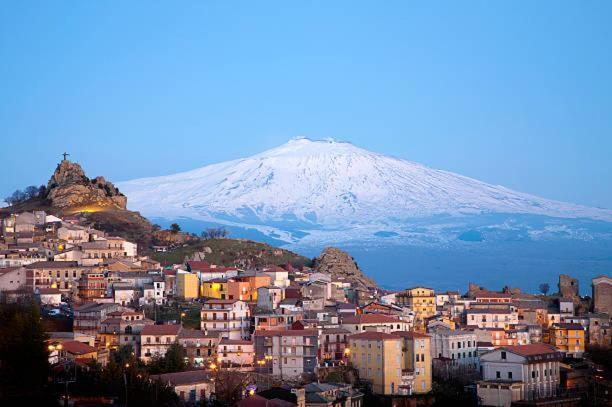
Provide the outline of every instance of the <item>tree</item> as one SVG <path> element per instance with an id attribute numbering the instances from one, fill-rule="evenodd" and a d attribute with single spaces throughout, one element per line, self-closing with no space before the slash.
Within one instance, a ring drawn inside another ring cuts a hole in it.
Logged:
<path id="1" fill-rule="evenodd" d="M 172 233 L 177 233 L 181 231 L 181 230 L 180 226 L 176 223 L 174 223 L 170 225 L 170 229 Z"/>
<path id="2" fill-rule="evenodd" d="M 49 368 L 47 347 L 45 342 L 47 338 L 42 325 L 38 306 L 32 297 L 27 297 L 20 302 L 11 304 L 4 302 L 0 303 L 0 405 L 57 405 L 57 400 L 48 384 Z"/>
<path id="3" fill-rule="evenodd" d="M 149 363 L 148 368 L 149 373 L 156 374 L 168 373 L 184 371 L 187 366 L 185 360 L 186 352 L 184 348 L 177 343 L 173 343 L 168 349 L 163 357 L 154 359 Z"/>
<path id="4" fill-rule="evenodd" d="M 201 233 L 201 237 L 205 239 L 214 239 L 225 238 L 230 235 L 226 228 L 220 227 L 218 228 L 210 228 L 206 230 Z"/>
<path id="5" fill-rule="evenodd" d="M 545 295 L 547 294 L 550 288 L 549 284 L 547 283 L 542 283 L 539 285 L 539 289 L 542 294 Z"/>
<path id="6" fill-rule="evenodd" d="M 226 405 L 234 405 L 241 400 L 247 385 L 251 384 L 254 380 L 251 373 L 245 372 L 238 374 L 235 372 L 221 369 L 217 369 L 214 374 L 215 384 L 215 392 L 217 400 L 221 401 Z"/>

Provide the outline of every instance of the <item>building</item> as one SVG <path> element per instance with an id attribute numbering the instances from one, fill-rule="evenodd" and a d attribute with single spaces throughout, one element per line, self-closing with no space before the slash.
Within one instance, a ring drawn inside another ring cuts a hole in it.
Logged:
<path id="1" fill-rule="evenodd" d="M 612 316 L 612 278 L 605 275 L 593 278 L 592 283 L 593 309 L 594 313 L 605 313 Z"/>
<path id="2" fill-rule="evenodd" d="M 582 357 L 585 351 L 586 338 L 585 337 L 585 330 L 583 326 L 577 323 L 559 323 L 553 325 L 550 329 L 549 336 L 550 340 L 550 344 L 557 348 L 559 351 L 564 353 L 569 356 L 578 357 Z"/>
<path id="3" fill-rule="evenodd" d="M 318 334 L 317 330 L 309 329 L 302 330 L 270 331 L 256 331 L 254 335 L 255 357 L 255 362 L 264 362 L 258 370 L 263 373 L 272 374 L 281 378 L 295 378 L 304 373 L 313 373 L 317 364 Z"/>
<path id="4" fill-rule="evenodd" d="M 436 297 L 433 289 L 425 287 L 415 287 L 404 290 L 404 291 L 396 295 L 398 305 L 408 307 L 414 312 L 415 322 L 415 326 L 420 329 L 425 329 L 425 320 L 430 317 L 434 316 L 436 313 Z"/>
<path id="5" fill-rule="evenodd" d="M 249 340 L 233 339 L 222 338 L 220 340 L 217 352 L 218 356 L 217 360 L 224 366 L 238 366 L 243 367 L 248 366 L 252 366 L 253 364 L 255 354 L 253 341 Z"/>
<path id="6" fill-rule="evenodd" d="M 248 339 L 250 328 L 250 311 L 248 306 L 244 301 L 236 300 L 229 300 L 211 299 L 204 302 L 201 312 L 201 330 L 207 333 L 218 332 L 222 337 L 230 339 Z"/>
<path id="7" fill-rule="evenodd" d="M 509 329 L 514 325 L 518 324 L 518 313 L 512 309 L 496 308 L 486 308 L 484 309 L 469 309 L 465 311 L 467 324 L 469 327 L 478 328 L 496 328 Z"/>
<path id="8" fill-rule="evenodd" d="M 559 392 L 560 380 L 559 363 L 563 356 L 555 347 L 545 344 L 530 344 L 518 346 L 504 347 L 489 352 L 481 356 L 481 368 L 483 379 L 477 383 L 477 391 L 483 405 L 498 406 L 510 406 L 512 402 L 523 400 L 536 400 L 556 396 Z"/>
<path id="9" fill-rule="evenodd" d="M 172 344 L 177 343 L 178 336 L 182 328 L 180 325 L 146 325 L 141 332 L 141 347 L 140 358 L 147 364 L 153 357 L 163 357 Z"/>
<path id="10" fill-rule="evenodd" d="M 304 385 L 305 397 L 305 403 L 307 407 L 329 406 L 332 407 L 360 407 L 364 406 L 364 394 L 352 388 L 351 384 L 339 383 L 322 383 L 315 382 Z"/>
<path id="11" fill-rule="evenodd" d="M 94 271 L 84 271 L 81 276 L 78 283 L 78 296 L 82 302 L 87 302 L 94 301 L 97 299 L 103 298 L 107 296 L 107 281 L 104 272 Z"/>
<path id="12" fill-rule="evenodd" d="M 343 317 L 340 326 L 352 333 L 360 333 L 366 331 L 370 331 L 389 332 L 410 330 L 411 327 L 409 323 L 396 317 L 380 314 L 359 314 L 357 315 Z"/>
<path id="13" fill-rule="evenodd" d="M 187 362 L 192 366 L 197 367 L 204 366 L 208 363 L 213 362 L 217 360 L 217 350 L 220 339 L 219 335 L 207 335 L 199 330 L 187 329 L 183 328 L 179 333 L 177 339 L 179 344 L 185 349 Z"/>
<path id="14" fill-rule="evenodd" d="M 61 301 L 61 293 L 58 289 L 50 288 L 40 288 L 36 290 L 40 300 L 41 305 L 49 305 L 56 306 L 60 305 Z"/>
<path id="15" fill-rule="evenodd" d="M 400 388 L 401 394 L 424 394 L 432 391 L 432 369 L 431 346 L 431 339 L 429 335 L 417 332 L 400 331 L 393 334 L 398 335 L 402 338 L 402 371 L 404 377 L 411 374 L 413 378 L 411 381 L 404 378 Z"/>
<path id="16" fill-rule="evenodd" d="M 282 288 L 274 286 L 264 286 L 258 288 L 258 293 L 257 306 L 264 309 L 273 310 L 277 308 L 283 299 L 283 292 Z"/>
<path id="17" fill-rule="evenodd" d="M 188 371 L 162 374 L 158 375 L 153 375 L 149 378 L 153 381 L 159 381 L 173 387 L 182 402 L 194 403 L 206 403 L 210 399 L 210 395 L 214 393 L 214 380 L 211 376 L 210 372 L 205 370 Z"/>
<path id="18" fill-rule="evenodd" d="M 199 293 L 199 283 L 197 275 L 192 273 L 184 272 L 178 272 L 176 276 L 176 296 L 182 299 L 188 300 L 193 299 L 198 297 Z"/>
<path id="19" fill-rule="evenodd" d="M 19 266 L 14 267 L 0 268 L 0 291 L 12 291 L 22 289 L 26 289 L 27 270 L 23 267 Z"/>
<path id="20" fill-rule="evenodd" d="M 66 295 L 71 297 L 77 294 L 79 281 L 83 272 L 89 269 L 78 265 L 77 262 L 67 261 L 41 261 L 26 265 L 27 275 L 27 286 L 33 291 L 37 288 L 56 288 Z"/>
<path id="21" fill-rule="evenodd" d="M 102 321 L 109 317 L 109 314 L 113 312 L 120 311 L 122 307 L 114 303 L 100 303 L 90 302 L 73 308 L 73 331 L 76 333 L 81 333 L 89 335 L 96 336 L 100 329 Z"/>
<path id="22" fill-rule="evenodd" d="M 145 326 L 154 324 L 154 321 L 146 318 L 143 312 L 128 310 L 118 311 L 108 313 L 107 318 L 100 322 L 100 329 L 97 336 L 100 345 L 108 349 L 117 349 L 123 346 L 130 345 L 136 354 L 140 354 L 140 347 L 141 333 Z"/>
<path id="23" fill-rule="evenodd" d="M 399 335 L 381 332 L 363 332 L 349 337 L 350 359 L 352 366 L 358 370 L 360 378 L 369 382 L 373 393 L 383 395 L 392 395 L 401 394 L 403 385 L 411 389 L 414 379 L 413 372 L 402 369 L 403 361 L 402 349 L 403 339 Z"/>
<path id="24" fill-rule="evenodd" d="M 472 368 L 476 368 L 478 364 L 477 347 L 477 340 L 476 333 L 473 331 L 459 329 L 455 330 L 441 328 L 431 330 L 429 334 L 431 338 L 431 355 L 432 359 L 445 359 L 450 360 L 453 366 L 463 366 Z"/>
<path id="25" fill-rule="evenodd" d="M 201 282 L 200 289 L 200 296 L 204 298 L 221 299 L 228 299 L 228 279 L 222 278 L 216 278 Z"/>
<path id="26" fill-rule="evenodd" d="M 348 336 L 352 334 L 349 330 L 342 328 L 336 328 L 331 327 L 327 328 L 323 328 L 319 336 L 319 345 L 318 358 L 321 363 L 328 362 L 336 363 L 347 360 L 349 351 L 348 350 Z"/>

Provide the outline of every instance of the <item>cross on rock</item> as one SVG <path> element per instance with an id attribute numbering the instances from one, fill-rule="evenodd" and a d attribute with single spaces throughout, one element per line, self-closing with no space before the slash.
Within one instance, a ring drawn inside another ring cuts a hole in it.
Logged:
<path id="1" fill-rule="evenodd" d="M 63 155 L 63 160 L 65 161 L 67 160 L 67 156 L 71 155 L 65 152 L 61 155 Z"/>

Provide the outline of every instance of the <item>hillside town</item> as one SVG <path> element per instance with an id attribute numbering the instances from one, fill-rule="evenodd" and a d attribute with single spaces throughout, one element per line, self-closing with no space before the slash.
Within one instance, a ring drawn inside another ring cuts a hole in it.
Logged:
<path id="1" fill-rule="evenodd" d="M 466 281 L 466 292 L 438 292 L 426 286 L 408 287 L 400 291 L 384 290 L 364 275 L 335 273 L 338 258 L 351 259 L 345 252 L 330 248 L 310 266 L 290 263 L 247 267 L 225 266 L 208 262 L 205 249 L 199 260 L 190 259 L 174 264 L 163 264 L 151 258 L 151 252 L 173 250 L 165 246 L 145 247 L 85 224 L 76 214 L 58 217 L 41 210 L 5 214 L 1 221 L 0 258 L 0 299 L 3 305 L 35 303 L 45 330 L 44 344 L 51 373 L 48 380 L 60 390 L 63 405 L 133 405 L 131 397 L 144 382 L 167 386 L 176 405 L 303 406 L 436 405 L 537 406 L 609 405 L 612 400 L 611 373 L 606 363 L 612 344 L 612 277 L 603 274 L 585 283 L 561 274 L 554 295 L 545 283 L 538 295 L 507 287 L 483 287 Z M 119 372 L 119 394 L 84 394 L 78 390 L 80 379 L 107 369 Z M 580 284 L 592 284 L 589 297 L 581 295 Z"/>

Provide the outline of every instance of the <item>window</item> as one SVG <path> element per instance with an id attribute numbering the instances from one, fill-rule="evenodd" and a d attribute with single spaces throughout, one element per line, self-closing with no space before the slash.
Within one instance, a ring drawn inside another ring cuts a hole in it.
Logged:
<path id="1" fill-rule="evenodd" d="M 512 372 L 508 372 L 508 379 L 512 379 L 513 377 L 512 376 Z"/>
<path id="2" fill-rule="evenodd" d="M 536 377 L 536 372 L 534 371 L 532 371 L 531 377 L 534 378 Z"/>
<path id="3" fill-rule="evenodd" d="M 499 379 L 501 378 L 501 373 L 500 371 L 496 371 L 496 378 Z"/>
<path id="4" fill-rule="evenodd" d="M 502 360 L 506 360 L 507 358 L 506 352 L 504 351 L 502 351 L 501 354 L 501 358 Z"/>

